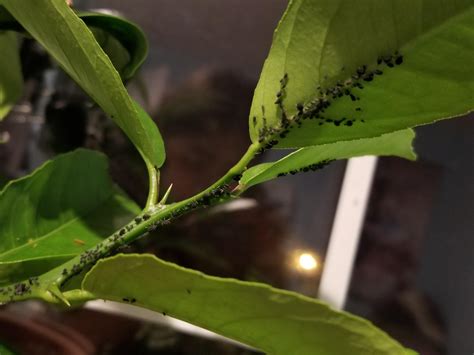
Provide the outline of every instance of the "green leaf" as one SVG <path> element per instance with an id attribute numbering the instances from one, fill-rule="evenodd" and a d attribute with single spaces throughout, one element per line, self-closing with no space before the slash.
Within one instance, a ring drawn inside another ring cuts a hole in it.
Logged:
<path id="1" fill-rule="evenodd" d="M 151 255 L 135 255 L 130 254 L 117 256 L 99 261 L 87 275 L 83 281 L 82 288 L 100 298 L 121 302 L 132 302 L 136 305 L 158 311 L 194 324 L 258 348 L 270 354 L 331 354 L 405 354 L 407 350 L 369 322 L 347 313 L 333 310 L 320 301 L 287 291 L 276 289 L 266 285 L 208 276 L 196 271 L 183 268 L 171 263 L 162 261 Z"/>
<path id="2" fill-rule="evenodd" d="M 101 31 L 106 36 L 100 44 L 124 79 L 131 79 L 142 65 L 148 54 L 148 42 L 142 30 L 135 24 L 121 17 L 98 13 L 88 12 L 80 12 L 76 14 L 90 27 L 97 35 L 97 31 Z M 124 52 L 122 48 L 126 49 L 127 56 L 127 60 L 119 65 L 114 59 L 123 55 Z"/>
<path id="3" fill-rule="evenodd" d="M 137 70 L 140 68 L 148 54 L 148 42 L 142 30 L 135 24 L 121 17 L 106 14 L 90 12 L 82 12 L 80 11 L 75 13 L 91 30 L 102 48 L 109 57 L 117 70 L 121 75 L 124 80 L 132 78 Z M 21 25 L 5 8 L 0 6 L 0 30 L 9 30 L 26 33 L 25 29 Z"/>
<path id="4" fill-rule="evenodd" d="M 273 163 L 265 163 L 257 165 L 245 171 L 239 183 L 248 187 L 267 181 L 286 174 L 319 169 L 332 160 L 347 159 L 353 157 L 368 155 L 376 155 L 383 156 L 392 155 L 401 157 L 412 160 L 416 160 L 416 156 L 413 151 L 412 144 L 415 134 L 411 129 L 386 134 L 379 137 L 337 142 L 337 143 L 301 148 L 296 151 Z"/>
<path id="5" fill-rule="evenodd" d="M 440 0 L 412 1 L 407 0 L 391 1 L 369 0 L 364 1 L 336 0 L 292 0 L 275 33 L 273 43 L 254 96 L 250 117 L 250 134 L 253 142 L 258 141 L 261 130 L 277 129 L 284 118 L 281 106 L 288 117 L 295 118 L 288 134 L 279 141 L 278 148 L 301 147 L 374 136 L 432 122 L 439 119 L 463 115 L 474 108 L 474 4 L 472 0 L 449 1 Z M 279 81 L 286 74 L 287 85 L 282 90 L 282 105 L 276 104 L 276 95 L 282 87 Z M 314 108 L 325 100 L 329 103 L 329 108 Z M 298 113 L 297 104 L 303 104 L 305 115 Z M 378 62 L 379 56 L 385 56 L 386 61 Z M 373 75 L 379 69 L 382 75 Z M 340 89 L 337 95 L 333 95 L 335 89 Z M 295 121 L 302 123 L 300 129 Z M 362 84 L 362 89 L 353 85 Z M 359 68 L 362 74 L 356 75 Z M 338 97 L 340 91 L 344 96 Z"/>
<path id="6" fill-rule="evenodd" d="M 21 96 L 23 83 L 17 40 L 15 34 L 4 33 L 0 32 L 0 94 L 0 122 L 6 115 Z"/>
<path id="7" fill-rule="evenodd" d="M 0 354 L 5 355 L 16 355 L 16 353 L 11 350 L 5 345 L 0 343 Z"/>
<path id="8" fill-rule="evenodd" d="M 139 213 L 140 209 L 113 185 L 107 173 L 107 162 L 105 156 L 96 152 L 81 149 L 60 156 L 46 163 L 31 175 L 9 183 L 0 193 L 0 284 L 7 284 L 41 274 L 92 247 Z"/>
<path id="9" fill-rule="evenodd" d="M 129 96 L 118 73 L 107 56 L 96 41 L 92 33 L 85 24 L 67 5 L 64 0 L 0 0 L 1 4 L 12 14 L 31 36 L 38 40 L 63 68 L 102 108 L 125 132 L 147 162 L 156 167 L 160 167 L 165 160 L 164 146 L 161 136 L 156 126 L 148 115 Z"/>

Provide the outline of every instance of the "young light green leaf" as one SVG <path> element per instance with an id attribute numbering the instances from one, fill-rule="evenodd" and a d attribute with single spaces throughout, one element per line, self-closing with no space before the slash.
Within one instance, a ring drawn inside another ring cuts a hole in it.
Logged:
<path id="1" fill-rule="evenodd" d="M 359 139 L 303 148 L 301 148 L 296 151 L 273 163 L 265 163 L 254 166 L 244 172 L 240 182 L 246 188 L 275 178 L 283 175 L 314 170 L 321 168 L 330 161 L 350 158 L 367 155 L 372 155 L 385 156 L 390 155 L 397 156 L 412 160 L 417 159 L 412 148 L 412 144 L 415 134 L 412 129 L 404 130 L 386 134 L 379 137 Z"/>
<path id="2" fill-rule="evenodd" d="M 0 121 L 5 117 L 20 97 L 22 92 L 23 81 L 22 77 L 19 54 L 18 53 L 18 46 L 16 38 L 14 34 L 0 32 L 0 114 Z"/>
<path id="3" fill-rule="evenodd" d="M 10 182 L 0 193 L 0 284 L 7 284 L 43 273 L 52 268 L 63 263 L 93 246 L 138 214 L 140 209 L 113 185 L 107 173 L 107 162 L 105 156 L 96 152 L 81 149 L 58 157 L 48 162 L 29 176 Z"/>
<path id="4" fill-rule="evenodd" d="M 130 254 L 117 256 L 99 261 L 83 280 L 82 288 L 100 298 L 121 302 L 130 302 L 186 321 L 258 348 L 270 354 L 309 354 L 331 355 L 336 354 L 408 354 L 408 350 L 367 321 L 344 312 L 335 311 L 320 301 L 287 291 L 276 289 L 266 285 L 208 276 L 196 271 L 183 268 L 171 263 L 162 261 L 151 255 L 136 255 Z"/>
<path id="5" fill-rule="evenodd" d="M 64 0 L 0 0 L 0 2 L 25 29 L 29 34 L 41 43 L 63 68 L 102 108 L 125 132 L 140 152 L 146 161 L 159 168 L 165 160 L 164 145 L 159 131 L 145 111 L 138 108 L 128 94 L 118 73 L 107 56 L 96 41 L 92 33 L 81 19 L 69 8 Z"/>
<path id="6" fill-rule="evenodd" d="M 474 56 L 474 5 L 472 0 L 448 1 L 441 0 L 411 1 L 389 1 L 369 0 L 361 2 L 346 0 L 292 0 L 275 33 L 273 43 L 254 96 L 250 117 L 250 133 L 253 142 L 258 141 L 262 133 L 280 126 L 285 116 L 294 118 L 288 133 L 284 133 L 277 148 L 301 147 L 374 136 L 432 122 L 438 119 L 463 115 L 474 108 L 474 67 L 472 63 Z M 295 121 L 302 123 L 300 129 Z M 279 82 L 284 77 L 284 86 Z"/>

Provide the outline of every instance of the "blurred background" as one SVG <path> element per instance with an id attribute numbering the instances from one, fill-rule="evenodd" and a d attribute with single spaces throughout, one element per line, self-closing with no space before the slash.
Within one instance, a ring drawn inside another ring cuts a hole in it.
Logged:
<path id="1" fill-rule="evenodd" d="M 474 120 L 466 117 L 417 129 L 416 149 L 420 160 L 411 162 L 395 158 L 379 158 L 345 309 L 370 319 L 404 344 L 424 354 L 471 354 L 474 348 L 474 254 L 474 172 L 473 155 Z M 140 25 L 150 40 L 150 55 L 138 76 L 127 87 L 144 106 L 161 129 L 167 150 L 167 161 L 162 171 L 162 190 L 173 184 L 171 200 L 180 200 L 202 190 L 221 176 L 238 160 L 249 144 L 247 119 L 254 88 L 271 43 L 273 31 L 288 2 L 280 0 L 261 0 L 257 3 L 247 0 L 159 1 L 75 0 L 78 9 L 104 9 L 118 13 Z M 190 214 L 133 245 L 129 252 L 152 252 L 164 259 L 214 275 L 264 282 L 317 297 L 346 162 L 336 162 L 315 173 L 286 177 L 249 190 L 241 201 Z M 21 47 L 25 82 L 25 96 L 0 126 L 0 136 L 8 143 L 0 145 L 0 188 L 10 180 L 24 175 L 55 155 L 81 147 L 103 151 L 109 156 L 111 177 L 138 203 L 143 206 L 147 192 L 147 176 L 139 156 L 123 134 L 51 60 L 36 43 L 26 39 Z M 103 313 L 98 307 L 62 312 L 32 302 L 8 307 L 1 314 L 26 317 L 31 324 L 67 334 L 86 353 L 113 354 L 245 354 L 253 351 L 219 340 L 206 338 L 197 333 L 126 317 L 119 313 Z M 260 156 L 260 161 L 275 160 L 282 152 L 272 151 Z"/>

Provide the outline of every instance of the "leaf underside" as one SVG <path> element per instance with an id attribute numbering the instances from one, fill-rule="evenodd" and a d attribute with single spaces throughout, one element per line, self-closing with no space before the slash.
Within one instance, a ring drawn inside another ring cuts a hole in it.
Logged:
<path id="1" fill-rule="evenodd" d="M 317 170 L 323 167 L 333 160 L 346 159 L 359 156 L 370 155 L 376 155 L 381 156 L 388 155 L 397 156 L 415 161 L 416 157 L 412 149 L 412 142 L 415 136 L 414 132 L 410 128 L 402 131 L 386 134 L 379 137 L 369 138 L 354 140 L 303 148 L 301 148 L 294 152 L 275 162 L 259 164 L 246 170 L 240 180 L 240 183 L 249 187 L 275 178 L 281 176 Z"/>
<path id="2" fill-rule="evenodd" d="M 151 255 L 139 255 L 130 254 L 117 256 L 99 261 L 84 278 L 82 288 L 100 298 L 138 305 L 181 319 L 231 338 L 256 347 L 270 354 L 318 354 L 322 355 L 347 354 L 405 354 L 409 352 L 382 331 L 365 320 L 347 313 L 333 310 L 320 301 L 287 291 L 276 289 L 266 285 L 208 276 L 199 272 L 183 268 L 174 264 L 162 261 Z"/>

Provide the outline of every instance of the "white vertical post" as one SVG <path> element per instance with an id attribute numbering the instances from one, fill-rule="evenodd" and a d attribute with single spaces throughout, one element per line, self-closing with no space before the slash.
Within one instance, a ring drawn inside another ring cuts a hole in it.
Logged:
<path id="1" fill-rule="evenodd" d="M 355 258 L 369 198 L 373 179 L 377 163 L 377 157 L 352 158 L 348 161 L 338 202 L 328 247 L 326 254 L 323 271 L 318 293 L 319 298 L 326 301 L 337 309 L 343 309 L 345 304 Z"/>

